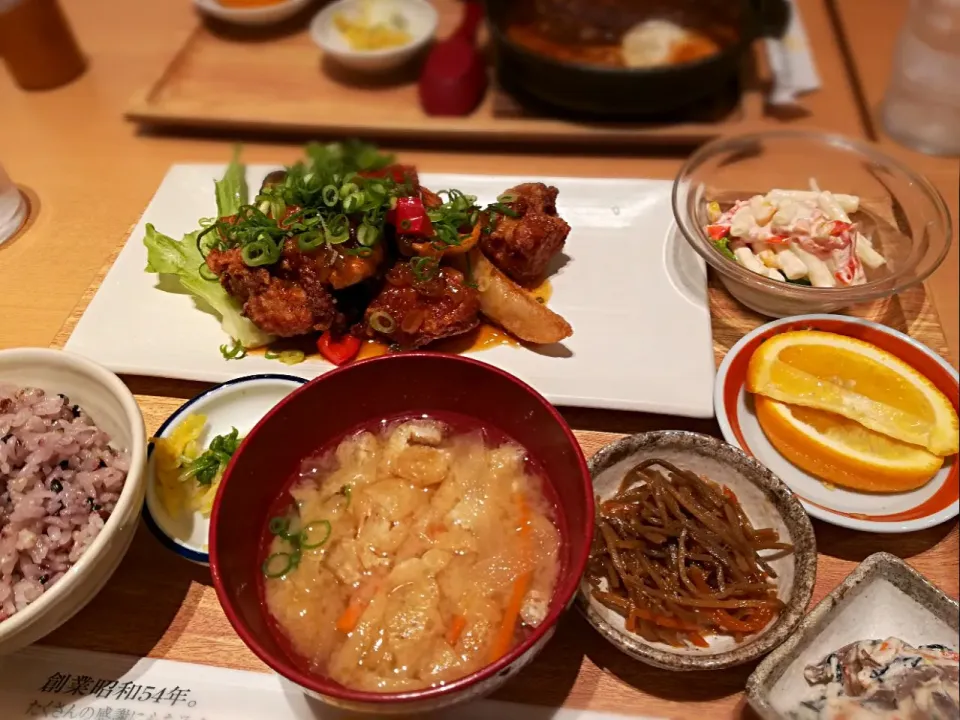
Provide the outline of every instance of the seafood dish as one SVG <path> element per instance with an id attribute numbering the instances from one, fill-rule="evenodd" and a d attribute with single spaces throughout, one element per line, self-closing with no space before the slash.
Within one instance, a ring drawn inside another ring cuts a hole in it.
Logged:
<path id="1" fill-rule="evenodd" d="M 860 197 L 821 191 L 813 182 L 814 188 L 808 191 L 774 189 L 767 193 L 736 201 L 725 208 L 715 200 L 707 205 L 709 223 L 704 229 L 718 251 L 732 261 L 761 276 L 794 284 L 823 288 L 841 287 L 865 284 L 868 280 L 867 271 L 876 271 L 885 266 L 886 260 L 875 248 L 871 240 L 850 217 L 859 211 Z"/>

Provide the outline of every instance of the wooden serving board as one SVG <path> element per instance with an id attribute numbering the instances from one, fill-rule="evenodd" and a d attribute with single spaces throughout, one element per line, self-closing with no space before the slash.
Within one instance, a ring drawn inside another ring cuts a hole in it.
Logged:
<path id="1" fill-rule="evenodd" d="M 365 76 L 351 73 L 324 59 L 305 29 L 306 17 L 272 34 L 200 22 L 155 82 L 136 96 L 126 113 L 130 119 L 149 125 L 281 132 L 325 137 L 362 136 L 436 141 L 479 140 L 503 142 L 623 145 L 696 144 L 723 134 L 749 132 L 771 127 L 820 128 L 858 135 L 861 131 L 856 101 L 844 73 L 824 74 L 822 89 L 803 98 L 789 112 L 768 110 L 763 99 L 771 81 L 762 45 L 757 43 L 744 65 L 740 83 L 743 91 L 667 121 L 629 123 L 570 120 L 551 117 L 493 87 L 477 110 L 468 117 L 432 117 L 424 114 L 417 99 L 417 64 L 390 76 Z M 816 61 L 823 67 L 843 67 L 832 25 L 821 0 L 798 0 Z M 438 38 L 450 34 L 462 13 L 457 0 L 434 0 L 440 15 Z"/>
<path id="2" fill-rule="evenodd" d="M 115 576 L 90 604 L 46 641 L 57 646 L 154 657 L 256 671 L 269 671 L 236 636 L 217 601 L 208 570 L 191 564 L 169 552 L 142 526 Z M 649 667 L 628 658 L 602 639 L 577 613 L 571 611 L 562 621 L 555 637 L 535 661 L 497 694 L 496 698 L 537 705 L 562 706 L 627 714 L 697 720 L 704 718 L 755 717 L 747 708 L 742 692 L 753 664 L 711 673 L 676 673 Z M 955 571 L 960 557 L 957 520 L 910 535 L 875 535 L 843 529 L 814 520 L 820 554 L 813 604 L 830 592 L 868 555 L 883 550 L 903 557 L 951 597 L 960 596 L 960 579 Z M 715 421 L 585 409 L 563 409 L 587 457 L 624 434 L 676 427 L 720 436 Z M 904 331 L 946 357 L 948 351 L 937 315 L 921 285 L 892 298 L 860 307 L 853 313 Z M 152 433 L 183 401 L 205 389 L 205 384 L 143 377 L 125 377 L 144 414 L 148 433 Z M 711 274 L 709 288 L 715 352 L 718 364 L 730 347 L 746 333 L 767 320 L 738 304 Z M 62 347 L 115 259 L 115 252 L 81 299 L 53 342 L 54 347 Z"/>

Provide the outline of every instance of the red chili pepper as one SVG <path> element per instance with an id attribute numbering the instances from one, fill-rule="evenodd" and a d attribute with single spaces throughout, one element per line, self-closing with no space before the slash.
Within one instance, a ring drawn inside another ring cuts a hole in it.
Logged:
<path id="1" fill-rule="evenodd" d="M 846 261 L 842 266 L 838 268 L 834 274 L 836 279 L 841 283 L 847 285 L 852 283 L 857 274 L 859 267 L 856 257 L 851 249 Z"/>
<path id="2" fill-rule="evenodd" d="M 839 236 L 853 229 L 853 224 L 851 223 L 840 221 L 832 221 L 828 228 L 828 233 L 833 236 Z"/>
<path id="3" fill-rule="evenodd" d="M 360 339 L 350 335 L 344 335 L 338 338 L 333 338 L 329 332 L 324 332 L 317 341 L 317 347 L 322 356 L 335 365 L 342 365 L 353 359 L 359 352 L 362 343 Z"/>
<path id="4" fill-rule="evenodd" d="M 421 199 L 417 197 L 402 197 L 397 199 L 396 207 L 388 212 L 386 218 L 388 223 L 392 223 L 400 234 L 422 237 L 433 237 L 433 231 L 432 225 L 426 214 L 425 208 Z"/>
<path id="5" fill-rule="evenodd" d="M 706 227 L 706 230 L 711 239 L 716 240 L 720 240 L 729 234 L 731 226 L 727 225 L 711 224 Z"/>
<path id="6" fill-rule="evenodd" d="M 788 240 L 787 236 L 774 235 L 766 239 L 765 242 L 772 245 L 783 245 L 787 244 Z"/>
<path id="7" fill-rule="evenodd" d="M 415 166 L 409 165 L 393 164 L 377 170 L 368 170 L 359 172 L 358 175 L 365 178 L 384 178 L 388 177 L 398 184 L 409 183 L 413 186 L 414 190 L 419 190 L 419 183 L 417 171 Z"/>

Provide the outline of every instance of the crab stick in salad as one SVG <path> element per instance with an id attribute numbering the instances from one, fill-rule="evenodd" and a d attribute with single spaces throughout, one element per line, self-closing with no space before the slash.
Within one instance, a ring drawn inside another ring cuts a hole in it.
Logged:
<path id="1" fill-rule="evenodd" d="M 877 269 L 887 262 L 849 216 L 859 210 L 860 200 L 857 196 L 831 193 L 820 189 L 812 180 L 810 191 L 774 189 L 764 195 L 756 195 L 746 200 L 738 200 L 725 210 L 715 201 L 707 206 L 709 224 L 704 228 L 719 252 L 753 272 L 768 278 L 797 284 L 828 288 L 858 285 L 867 282 L 864 268 Z"/>

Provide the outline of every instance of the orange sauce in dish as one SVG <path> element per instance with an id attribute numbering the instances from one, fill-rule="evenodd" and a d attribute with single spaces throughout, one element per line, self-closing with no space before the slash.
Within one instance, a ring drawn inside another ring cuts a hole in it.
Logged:
<path id="1" fill-rule="evenodd" d="M 286 0 L 218 0 L 219 4 L 225 7 L 232 8 L 242 9 L 257 8 L 280 4 Z"/>

